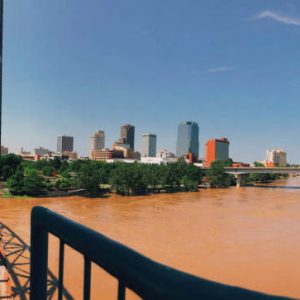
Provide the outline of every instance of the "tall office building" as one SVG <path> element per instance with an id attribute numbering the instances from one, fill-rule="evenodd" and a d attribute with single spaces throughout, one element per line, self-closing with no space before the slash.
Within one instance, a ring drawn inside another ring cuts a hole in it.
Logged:
<path id="1" fill-rule="evenodd" d="M 72 136 L 68 136 L 64 135 L 62 136 L 58 136 L 57 139 L 57 152 L 60 153 L 67 152 L 65 151 L 71 152 L 73 151 L 74 139 Z"/>
<path id="2" fill-rule="evenodd" d="M 177 157 L 181 157 L 186 155 L 187 153 L 192 152 L 192 153 L 197 159 L 199 156 L 199 128 L 197 122 L 188 121 L 186 122 L 180 123 L 178 127 L 177 140 L 176 153 Z"/>
<path id="3" fill-rule="evenodd" d="M 226 138 L 222 138 L 220 139 L 212 139 L 208 140 L 205 146 L 205 164 L 206 166 L 210 166 L 212 162 L 218 160 L 227 161 L 229 158 L 229 140 Z"/>
<path id="4" fill-rule="evenodd" d="M 90 137 L 90 152 L 89 150 L 90 156 L 89 154 L 90 158 L 92 156 L 92 152 L 99 150 L 101 150 L 105 148 L 105 135 L 104 131 L 100 131 L 99 129 L 94 135 Z"/>
<path id="5" fill-rule="evenodd" d="M 129 124 L 126 124 L 121 127 L 120 140 L 120 142 L 124 144 L 128 144 L 132 150 L 133 148 L 134 150 L 134 144 L 135 128 L 134 126 Z"/>
<path id="6" fill-rule="evenodd" d="M 286 152 L 281 149 L 277 149 L 273 150 L 267 150 L 266 153 L 266 166 L 271 167 L 286 167 L 287 165 L 287 156 Z"/>
<path id="7" fill-rule="evenodd" d="M 157 138 L 155 134 L 144 134 L 142 135 L 141 150 L 141 157 L 156 157 L 156 138 Z"/>

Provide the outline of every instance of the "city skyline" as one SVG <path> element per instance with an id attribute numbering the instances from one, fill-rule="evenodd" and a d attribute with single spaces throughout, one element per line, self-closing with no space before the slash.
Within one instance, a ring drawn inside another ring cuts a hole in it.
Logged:
<path id="1" fill-rule="evenodd" d="M 114 143 L 121 143 L 121 137 L 117 141 L 108 146 L 105 142 L 105 130 L 97 130 L 94 134 L 89 136 L 89 150 L 87 155 L 80 155 L 77 157 L 89 157 L 91 153 L 91 149 L 100 150 L 113 149 L 116 144 Z M 213 139 L 212 137 L 206 141 L 201 141 L 199 132 L 199 128 L 198 123 L 191 121 L 180 122 L 177 126 L 177 135 L 176 142 L 180 138 L 179 129 L 182 125 L 193 125 L 197 127 L 197 130 L 199 153 L 203 152 L 203 156 L 197 156 L 201 160 L 206 160 L 207 148 L 207 143 L 208 143 L 214 140 L 217 141 L 224 141 L 229 143 L 228 139 L 224 137 L 220 139 L 215 137 Z M 61 144 L 63 139 L 72 139 L 70 148 L 64 150 L 77 153 L 76 146 L 76 137 L 73 135 L 68 135 L 64 134 L 62 135 L 56 136 L 56 152 L 61 153 L 64 151 L 58 151 L 59 139 Z M 136 149 L 141 155 L 143 151 L 143 136 L 155 136 L 155 144 L 156 154 L 160 151 L 167 150 L 173 152 L 163 146 L 161 148 L 157 148 L 157 135 L 155 134 L 143 133 L 141 136 L 141 142 L 136 144 L 140 146 Z M 55 146 L 50 146 L 50 149 L 45 149 L 44 146 L 36 145 L 27 149 L 22 147 L 16 151 L 12 151 L 7 147 L 10 153 L 15 153 L 17 154 L 24 150 L 33 150 L 28 153 L 35 153 L 39 149 L 44 149 L 48 152 L 54 152 Z M 133 134 L 131 137 L 135 142 L 135 126 L 131 124 L 126 124 L 121 126 L 121 136 L 125 126 L 125 128 L 133 128 Z M 264 156 L 258 159 L 253 161 L 243 161 L 248 163 L 259 162 L 264 161 Z M 101 141 L 95 141 L 94 138 L 99 137 L 99 133 L 101 136 Z M 233 156 L 229 155 L 229 158 L 234 161 L 238 161 Z M 177 157 L 185 156 L 189 151 L 184 154 L 177 156 L 176 147 L 174 153 L 176 152 Z M 290 160 L 287 160 L 287 164 L 291 162 Z M 281 147 L 276 147 L 274 148 L 278 149 Z M 200 148 L 203 144 L 203 149 Z M 265 149 L 264 151 L 270 151 Z M 190 138 L 190 143 L 192 140 Z M 67 144 L 69 145 L 69 141 Z M 96 148 L 96 144 L 98 145 Z M 227 155 L 228 157 L 229 151 Z"/>
<path id="2" fill-rule="evenodd" d="M 170 4 L 153 1 L 147 3 L 131 0 L 125 3 L 90 0 L 89 7 L 76 0 L 63 5 L 57 0 L 37 5 L 35 0 L 29 0 L 24 3 L 9 1 L 5 2 L 4 43 L 3 145 L 16 153 L 22 146 L 26 149 L 41 145 L 49 149 L 59 132 L 65 132 L 76 137 L 76 149 L 82 155 L 88 155 L 87 135 L 101 127 L 107 134 L 107 144 L 111 145 L 119 134 L 114 124 L 123 124 L 130 122 L 136 126 L 136 137 L 145 132 L 155 132 L 159 136 L 157 149 L 166 148 L 175 153 L 176 141 L 176 127 L 179 121 L 192 119 L 199 124 L 201 145 L 211 137 L 226 136 L 232 141 L 231 154 L 237 161 L 253 161 L 263 158 L 265 149 L 282 148 L 289 153 L 288 162 L 299 162 L 300 143 L 296 138 L 299 126 L 297 120 L 300 111 L 298 81 L 300 63 L 298 57 L 300 26 L 300 4 L 296 1 L 252 1 L 242 7 L 238 1 L 211 1 L 207 3 L 174 1 Z M 200 146 L 200 157 L 204 157 L 204 148 Z M 80 28 L 77 21 L 82 18 Z"/>

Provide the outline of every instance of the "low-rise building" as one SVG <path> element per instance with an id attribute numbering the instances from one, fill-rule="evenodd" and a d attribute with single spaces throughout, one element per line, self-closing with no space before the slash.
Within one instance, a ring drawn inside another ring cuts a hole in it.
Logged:
<path id="1" fill-rule="evenodd" d="M 115 142 L 112 146 L 113 150 L 122 151 L 123 151 L 123 154 L 124 158 L 133 159 L 135 158 L 135 154 L 134 150 L 129 144 L 125 144 L 120 142 Z"/>
<path id="2" fill-rule="evenodd" d="M 43 147 L 38 147 L 40 148 L 34 148 L 33 152 L 35 156 L 36 155 L 45 156 L 50 154 L 52 151 L 48 149 Z"/>
<path id="3" fill-rule="evenodd" d="M 160 150 L 160 151 L 156 153 L 156 157 L 167 158 L 174 158 L 176 157 L 175 154 L 165 149 L 164 150 Z"/>
<path id="4" fill-rule="evenodd" d="M 141 161 L 140 162 L 144 164 L 158 164 L 158 165 L 171 163 L 175 163 L 179 160 L 178 159 L 177 157 L 141 157 Z"/>
<path id="5" fill-rule="evenodd" d="M 123 151 L 119 150 L 111 149 L 105 149 L 101 150 L 91 151 L 90 155 L 90 159 L 93 160 L 100 161 L 104 161 L 115 158 L 124 158 L 124 154 Z"/>
<path id="6" fill-rule="evenodd" d="M 73 151 L 65 151 L 61 154 L 64 154 L 62 155 L 68 157 L 68 160 L 76 160 L 78 159 L 78 155 L 77 152 Z"/>

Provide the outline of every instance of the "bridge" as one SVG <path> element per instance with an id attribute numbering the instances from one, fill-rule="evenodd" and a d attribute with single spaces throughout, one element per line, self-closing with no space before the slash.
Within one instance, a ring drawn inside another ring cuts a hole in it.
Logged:
<path id="1" fill-rule="evenodd" d="M 296 174 L 294 175 L 300 174 L 300 168 L 282 167 L 225 167 L 224 169 L 224 173 L 229 174 L 231 174 L 235 176 L 237 183 L 237 187 L 243 186 L 244 180 L 244 175 L 249 174 Z M 204 172 L 210 169 L 211 168 L 205 167 L 200 169 L 204 171 Z"/>

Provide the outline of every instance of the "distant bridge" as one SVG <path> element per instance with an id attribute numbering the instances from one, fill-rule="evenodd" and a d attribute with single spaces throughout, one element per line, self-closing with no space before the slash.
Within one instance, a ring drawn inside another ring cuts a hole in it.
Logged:
<path id="1" fill-rule="evenodd" d="M 231 174 L 235 176 L 237 180 L 237 187 L 239 187 L 243 185 L 243 175 L 248 174 L 300 174 L 300 168 L 282 167 L 230 167 L 225 167 L 224 169 L 224 173 L 229 174 Z M 205 172 L 211 168 L 205 167 L 201 168 L 199 168 Z"/>

